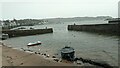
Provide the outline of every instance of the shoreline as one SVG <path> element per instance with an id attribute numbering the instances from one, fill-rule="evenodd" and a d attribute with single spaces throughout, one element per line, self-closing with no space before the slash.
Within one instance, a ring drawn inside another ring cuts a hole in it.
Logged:
<path id="1" fill-rule="evenodd" d="M 2 51 L 2 58 L 3 62 L 2 60 L 2 66 L 94 66 L 92 63 L 92 65 L 88 63 L 84 63 L 81 61 L 75 62 L 77 63 L 65 61 L 60 59 L 61 58 L 58 58 L 55 56 L 56 57 L 48 56 L 48 54 L 44 54 L 40 52 L 35 52 L 31 50 L 18 49 L 13 47 L 4 45 L 4 44 L 0 44 L 1 45 L 0 48 L 1 49 L 2 49 L 1 53 Z"/>
<path id="2" fill-rule="evenodd" d="M 0 46 L 1 49 L 2 47 L 2 66 L 74 66 L 74 64 L 67 63 L 57 62 L 56 61 L 45 58 L 40 55 L 38 55 L 34 53 L 30 53 L 23 51 L 15 49 L 11 47 L 4 46 Z"/>

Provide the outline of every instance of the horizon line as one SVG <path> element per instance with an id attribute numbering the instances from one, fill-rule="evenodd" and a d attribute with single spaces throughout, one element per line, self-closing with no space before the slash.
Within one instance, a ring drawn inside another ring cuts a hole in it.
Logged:
<path id="1" fill-rule="evenodd" d="M 102 16 L 98 15 L 100 16 L 75 16 L 71 17 L 73 16 L 69 17 L 52 17 L 40 18 L 14 18 L 14 17 L 10 19 L 0 19 L 1 20 L 11 20 L 15 19 L 19 20 L 26 19 L 50 19 L 63 18 L 71 18 L 84 17 L 110 17 L 114 18 L 118 18 L 120 17 L 115 17 L 111 16 L 107 15 L 109 16 L 105 15 L 107 16 L 103 15 L 105 16 L 101 15 Z"/>

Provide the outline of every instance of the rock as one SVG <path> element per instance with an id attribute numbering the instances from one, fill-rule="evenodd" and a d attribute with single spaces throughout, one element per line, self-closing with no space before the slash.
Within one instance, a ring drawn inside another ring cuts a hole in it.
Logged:
<path id="1" fill-rule="evenodd" d="M 54 56 L 53 54 L 52 58 L 56 58 L 55 54 Z"/>
<path id="2" fill-rule="evenodd" d="M 46 53 L 44 53 L 44 56 L 46 56 Z"/>
<path id="3" fill-rule="evenodd" d="M 22 65 L 23 65 L 23 63 L 19 64 Z"/>
<path id="4" fill-rule="evenodd" d="M 58 62 L 60 60 L 58 59 L 54 59 L 54 61 Z"/>
<path id="5" fill-rule="evenodd" d="M 62 62 L 62 59 L 60 59 L 59 62 Z"/>
<path id="6" fill-rule="evenodd" d="M 37 52 L 34 53 L 37 54 Z"/>
<path id="7" fill-rule="evenodd" d="M 21 49 L 23 49 L 22 47 Z"/>
<path id="8" fill-rule="evenodd" d="M 53 55 L 58 55 L 58 53 L 57 53 Z"/>
<path id="9" fill-rule="evenodd" d="M 30 51 L 32 50 L 27 50 Z"/>
<path id="10" fill-rule="evenodd" d="M 26 51 L 24 48 L 23 51 Z"/>
<path id="11" fill-rule="evenodd" d="M 49 53 L 46 57 L 50 58 L 48 57 L 50 57 Z"/>
<path id="12" fill-rule="evenodd" d="M 62 62 L 62 60 L 59 61 Z"/>
<path id="13" fill-rule="evenodd" d="M 75 62 L 80 65 L 83 63 L 80 61 Z"/>
<path id="14" fill-rule="evenodd" d="M 34 52 L 32 50 L 29 52 Z"/>
<path id="15" fill-rule="evenodd" d="M 9 56 L 4 56 L 7 58 L 9 58 Z"/>

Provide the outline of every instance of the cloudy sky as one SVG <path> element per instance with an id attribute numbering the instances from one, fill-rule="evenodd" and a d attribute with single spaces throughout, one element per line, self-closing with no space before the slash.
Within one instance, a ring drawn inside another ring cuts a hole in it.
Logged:
<path id="1" fill-rule="evenodd" d="M 66 17 L 75 17 L 92 16 L 107 16 L 118 17 L 118 3 L 120 0 L 1 0 L 0 3 L 0 18 L 3 19 L 11 19 L 15 18 L 17 19 L 32 18 L 36 19 L 47 18 Z"/>

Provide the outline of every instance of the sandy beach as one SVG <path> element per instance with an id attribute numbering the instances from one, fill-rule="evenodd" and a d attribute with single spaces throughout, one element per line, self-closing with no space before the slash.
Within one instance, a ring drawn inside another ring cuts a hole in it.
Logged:
<path id="1" fill-rule="evenodd" d="M 41 56 L 39 56 L 33 53 L 29 53 L 22 51 L 14 49 L 10 47 L 4 46 L 0 46 L 0 49 L 2 49 L 2 53 L 1 51 L 2 56 L 0 56 L 1 57 L 3 58 L 1 59 L 0 60 L 2 60 L 2 64 L 0 65 L 5 66 L 71 66 L 72 65 L 73 67 L 73 64 L 63 63 L 58 62 L 51 60 L 46 59 Z"/>

